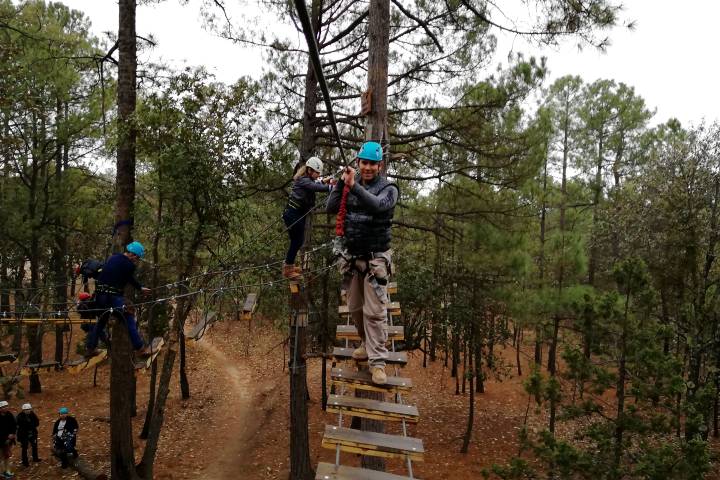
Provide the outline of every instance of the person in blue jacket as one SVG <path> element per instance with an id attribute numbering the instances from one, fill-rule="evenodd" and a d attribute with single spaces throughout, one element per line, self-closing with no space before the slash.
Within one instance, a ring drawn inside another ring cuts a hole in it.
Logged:
<path id="1" fill-rule="evenodd" d="M 330 192 L 336 182 L 331 178 L 320 179 L 323 169 L 323 162 L 317 157 L 310 157 L 294 176 L 294 180 L 288 202 L 283 214 L 283 220 L 287 228 L 290 242 L 283 268 L 283 276 L 287 278 L 297 278 L 302 274 L 301 269 L 295 266 L 296 255 L 304 243 L 306 219 L 307 214 L 314 208 L 316 201 L 316 192 Z"/>
<path id="2" fill-rule="evenodd" d="M 137 327 L 135 316 L 125 308 L 124 292 L 126 285 L 130 284 L 136 289 L 146 294 L 150 290 L 142 286 L 134 276 L 136 265 L 145 256 L 145 249 L 140 242 L 135 241 L 127 245 L 124 253 L 114 254 L 107 259 L 101 272 L 96 280 L 95 297 L 95 307 L 100 310 L 112 310 L 119 313 L 119 318 L 123 319 L 127 327 L 133 347 L 141 355 L 147 355 L 151 353 L 149 347 L 145 345 Z M 105 329 L 111 312 L 102 313 L 88 335 L 86 342 L 87 358 L 98 354 L 97 346 L 100 333 Z"/>

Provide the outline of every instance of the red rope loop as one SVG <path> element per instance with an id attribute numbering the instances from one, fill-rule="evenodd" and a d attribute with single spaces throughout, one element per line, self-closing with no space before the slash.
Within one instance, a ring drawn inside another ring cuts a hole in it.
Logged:
<path id="1" fill-rule="evenodd" d="M 346 183 L 343 188 L 340 205 L 336 219 L 336 224 L 335 228 L 336 236 L 340 237 L 344 237 L 345 230 L 344 229 L 344 224 L 347 211 L 346 206 L 348 194 L 350 189 Z"/>

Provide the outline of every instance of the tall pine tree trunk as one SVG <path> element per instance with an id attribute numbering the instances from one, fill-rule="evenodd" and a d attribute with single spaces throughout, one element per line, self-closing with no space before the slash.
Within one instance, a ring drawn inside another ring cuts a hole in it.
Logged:
<path id="1" fill-rule="evenodd" d="M 116 234 L 113 243 L 113 250 L 120 253 L 132 238 L 130 229 L 133 218 L 135 190 L 135 151 L 136 129 L 133 117 L 136 105 L 136 70 L 137 66 L 135 21 L 136 15 L 136 0 L 119 0 L 119 24 L 118 35 L 119 55 L 118 78 L 118 138 L 115 216 Z M 134 380 L 134 370 L 131 358 L 131 348 L 127 327 L 123 322 L 116 320 L 112 328 L 113 347 L 111 351 L 110 409 L 111 413 L 111 476 L 113 480 L 134 480 L 138 478 L 135 469 L 131 416 L 132 404 L 131 391 Z"/>

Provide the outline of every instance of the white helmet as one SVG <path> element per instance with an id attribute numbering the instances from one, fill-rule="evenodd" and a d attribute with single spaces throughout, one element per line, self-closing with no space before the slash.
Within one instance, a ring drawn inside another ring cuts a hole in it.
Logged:
<path id="1" fill-rule="evenodd" d="M 320 174 L 322 174 L 323 166 L 323 164 L 321 160 L 317 157 L 310 157 L 306 162 L 306 166 L 316 171 Z"/>
<path id="2" fill-rule="evenodd" d="M 6 407 L 10 404 L 6 401 L 0 401 L 0 408 Z"/>
<path id="3" fill-rule="evenodd" d="M 32 408 L 31 404 L 30 403 L 26 403 L 21 406 L 22 410 L 31 410 Z"/>

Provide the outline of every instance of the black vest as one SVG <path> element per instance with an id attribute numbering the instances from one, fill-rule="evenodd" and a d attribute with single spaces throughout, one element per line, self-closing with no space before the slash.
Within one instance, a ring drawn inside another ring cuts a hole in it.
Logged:
<path id="1" fill-rule="evenodd" d="M 348 253 L 358 256 L 375 252 L 383 252 L 390 249 L 391 235 L 391 222 L 394 212 L 394 207 L 385 212 L 377 213 L 370 212 L 351 191 L 348 195 L 346 207 L 347 213 L 345 220 L 345 240 Z M 385 178 L 379 176 L 369 185 L 364 186 L 358 183 L 360 188 L 364 188 L 372 194 L 377 195 L 387 188 L 393 186 L 399 190 L 398 186 Z M 357 178 L 356 182 L 361 181 Z"/>

